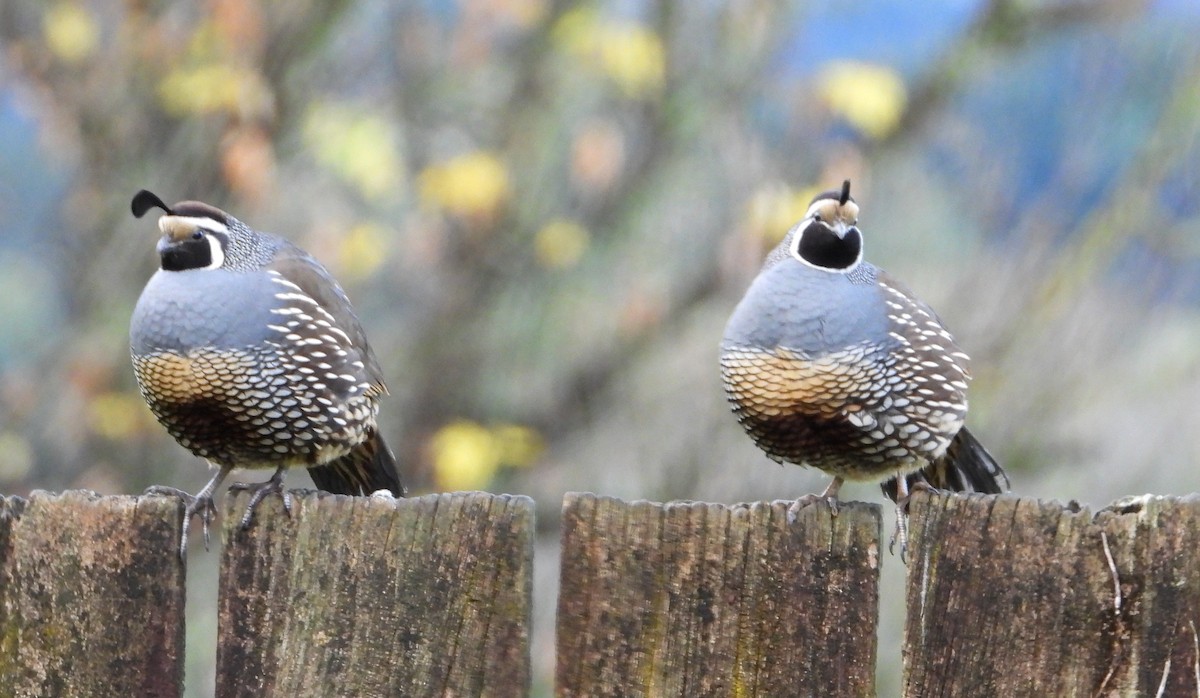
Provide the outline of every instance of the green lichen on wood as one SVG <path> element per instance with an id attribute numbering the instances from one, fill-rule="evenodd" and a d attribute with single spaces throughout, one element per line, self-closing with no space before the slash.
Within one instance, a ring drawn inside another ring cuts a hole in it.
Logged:
<path id="1" fill-rule="evenodd" d="M 878 506 L 845 504 L 836 520 L 826 504 L 803 508 L 790 520 L 787 502 L 726 506 L 720 504 L 628 502 L 585 494 L 568 494 L 564 506 L 562 577 L 558 611 L 558 661 L 556 691 L 563 696 L 646 695 L 716 696 L 769 694 L 784 685 L 792 695 L 873 695 L 880 516 Z"/>
<path id="2" fill-rule="evenodd" d="M 78 491 L 57 495 L 36 491 L 19 517 L 7 517 L 0 543 L 0 601 L 5 609 L 0 622 L 0 695 L 111 695 L 178 696 L 182 690 L 183 624 L 183 568 L 176 551 L 181 524 L 181 508 L 176 500 L 105 497 Z"/>
<path id="3" fill-rule="evenodd" d="M 908 618 L 905 634 L 905 693 L 912 696 L 972 693 L 995 695 L 1196 695 L 1200 645 L 1195 630 L 1200 624 L 1200 552 L 1195 532 L 1200 530 L 1200 498 L 1142 497 L 1125 499 L 1093 514 L 1088 508 L 1025 498 L 917 494 L 911 504 L 913 542 L 908 582 Z"/>
<path id="4" fill-rule="evenodd" d="M 533 506 L 529 498 L 481 493 L 457 493 L 406 499 L 349 497 L 296 492 L 291 518 L 284 514 L 276 498 L 262 503 L 248 531 L 236 528 L 246 495 L 229 499 L 223 531 L 226 544 L 222 559 L 217 696 L 328 694 L 361 695 L 414 695 L 434 685 L 454 695 L 524 695 L 529 685 L 528 622 L 530 615 Z M 257 677 L 252 686 L 242 677 Z"/>
<path id="5" fill-rule="evenodd" d="M 15 684 L 17 645 L 21 620 L 20 609 L 11 599 L 11 586 L 9 570 L 11 554 L 10 543 L 10 534 L 13 523 L 23 509 L 24 501 L 18 498 L 0 496 L 0 698 L 7 698 L 13 695 Z"/>

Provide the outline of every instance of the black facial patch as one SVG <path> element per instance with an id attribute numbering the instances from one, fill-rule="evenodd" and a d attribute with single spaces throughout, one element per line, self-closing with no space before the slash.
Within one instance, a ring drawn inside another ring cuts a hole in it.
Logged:
<path id="1" fill-rule="evenodd" d="M 196 239 L 189 239 L 178 242 L 170 242 L 165 238 L 159 244 L 158 249 L 161 268 L 167 271 L 180 271 L 205 268 L 211 265 L 213 261 L 211 244 L 207 237 L 214 236 L 218 238 L 218 242 L 223 245 L 224 241 L 219 234 L 207 233 Z"/>
<path id="2" fill-rule="evenodd" d="M 859 258 L 862 246 L 862 238 L 857 228 L 850 228 L 843 238 L 839 238 L 828 226 L 820 222 L 813 222 L 802 232 L 797 251 L 801 258 L 814 266 L 837 270 L 846 269 L 854 265 Z"/>

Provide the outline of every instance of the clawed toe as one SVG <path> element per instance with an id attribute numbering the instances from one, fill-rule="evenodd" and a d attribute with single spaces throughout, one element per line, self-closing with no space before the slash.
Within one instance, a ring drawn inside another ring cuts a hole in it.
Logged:
<path id="1" fill-rule="evenodd" d="M 189 502 L 194 496 L 180 489 L 172 487 L 159 485 L 155 485 L 146 488 L 143 492 L 143 495 L 159 495 L 179 498 Z"/>
<path id="2" fill-rule="evenodd" d="M 209 551 L 210 541 L 210 525 L 215 517 L 216 511 L 215 501 L 211 495 L 192 497 L 186 508 L 182 538 L 181 555 L 186 555 L 186 543 L 191 520 L 193 516 L 199 515 L 202 525 L 202 531 L 205 549 Z"/>
<path id="3" fill-rule="evenodd" d="M 933 494 L 939 494 L 939 490 L 923 480 L 919 480 L 909 485 L 906 492 L 904 492 L 895 500 L 898 507 L 902 509 L 905 515 L 907 515 L 909 504 L 914 493 L 921 491 Z"/>
<path id="4" fill-rule="evenodd" d="M 210 536 L 209 529 L 217 511 L 213 497 L 209 494 L 192 495 L 180 489 L 164 486 L 151 486 L 144 491 L 144 495 L 159 495 L 177 497 L 184 503 L 185 507 L 179 550 L 180 559 L 186 559 L 188 538 L 190 530 L 190 523 L 193 517 L 199 516 L 201 520 L 205 549 L 209 550 Z"/>
<path id="5" fill-rule="evenodd" d="M 215 516 L 216 508 L 213 495 L 233 467 L 227 464 L 220 466 L 217 472 L 197 495 L 192 495 L 180 489 L 163 486 L 153 486 L 146 489 L 144 493 L 150 495 L 164 495 L 177 497 L 186 503 L 179 552 L 181 559 L 186 559 L 187 545 L 191 519 L 198 514 L 202 522 L 205 545 L 205 550 L 209 549 L 209 526 Z"/>
<path id="6" fill-rule="evenodd" d="M 280 496 L 286 514 L 290 517 L 292 513 L 292 495 L 283 488 L 283 471 L 281 467 L 269 480 L 261 483 L 234 483 L 230 484 L 230 490 L 237 490 L 249 492 L 251 496 L 244 514 L 239 524 L 242 530 L 248 529 L 253 517 L 254 511 L 265 498 L 272 494 L 276 494 Z"/>
<path id="7" fill-rule="evenodd" d="M 908 511 L 912 495 L 918 491 L 923 491 L 936 494 L 940 491 L 921 478 L 910 483 L 902 473 L 896 479 L 897 489 L 895 501 L 896 525 L 889 544 L 889 552 L 894 555 L 897 541 L 900 549 L 899 556 L 902 564 L 907 564 L 908 535 Z"/>
<path id="8" fill-rule="evenodd" d="M 900 544 L 900 551 L 899 556 L 901 560 L 902 564 L 906 564 L 906 557 L 908 537 L 907 532 L 907 512 L 909 500 L 911 493 L 897 499 L 895 503 L 895 514 L 896 518 L 895 525 L 889 544 L 889 554 L 896 555 L 895 549 L 898 540 Z"/>
<path id="9" fill-rule="evenodd" d="M 807 494 L 799 497 L 790 503 L 787 510 L 787 519 L 789 524 L 794 524 L 798 519 L 801 510 L 813 504 L 824 503 L 829 506 L 832 516 L 836 517 L 839 513 L 839 500 L 834 496 L 830 496 L 826 494 Z"/>

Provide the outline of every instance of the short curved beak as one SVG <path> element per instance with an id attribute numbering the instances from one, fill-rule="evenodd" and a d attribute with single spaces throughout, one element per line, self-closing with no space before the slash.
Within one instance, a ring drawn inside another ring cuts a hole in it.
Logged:
<path id="1" fill-rule="evenodd" d="M 831 231 L 840 239 L 844 239 L 849 232 L 854 229 L 854 225 L 850 225 L 843 221 L 839 220 L 833 223 L 830 227 Z"/>

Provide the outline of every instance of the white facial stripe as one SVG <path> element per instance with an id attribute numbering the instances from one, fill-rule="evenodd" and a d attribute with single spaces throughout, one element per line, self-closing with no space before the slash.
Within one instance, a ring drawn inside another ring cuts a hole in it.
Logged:
<path id="1" fill-rule="evenodd" d="M 158 223 L 160 230 L 163 234 L 170 234 L 172 228 L 181 225 L 201 228 L 207 231 L 222 233 L 228 235 L 229 232 L 227 226 L 220 222 L 208 217 L 191 217 L 181 216 L 165 215 L 160 217 Z"/>
<path id="2" fill-rule="evenodd" d="M 799 253 L 799 244 L 804 232 L 812 221 L 812 209 L 810 208 L 809 214 L 794 226 L 792 238 L 789 247 L 789 252 L 791 256 L 800 261 L 804 262 Z"/>
<path id="3" fill-rule="evenodd" d="M 223 247 L 220 240 L 214 235 L 206 235 L 206 241 L 208 242 L 211 254 L 211 263 L 202 269 L 218 269 L 223 265 L 225 258 Z"/>

